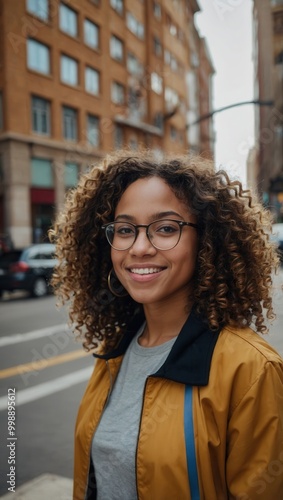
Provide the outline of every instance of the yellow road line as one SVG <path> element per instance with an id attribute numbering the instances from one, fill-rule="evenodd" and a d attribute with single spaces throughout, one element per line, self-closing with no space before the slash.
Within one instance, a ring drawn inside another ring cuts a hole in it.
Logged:
<path id="1" fill-rule="evenodd" d="M 16 375 L 20 375 L 27 372 L 36 371 L 42 370 L 55 365 L 77 359 L 85 356 L 89 354 L 81 349 L 74 351 L 60 355 L 52 357 L 47 359 L 45 358 L 25 364 L 19 365 L 2 370 L 0 370 L 0 379 L 11 377 Z"/>

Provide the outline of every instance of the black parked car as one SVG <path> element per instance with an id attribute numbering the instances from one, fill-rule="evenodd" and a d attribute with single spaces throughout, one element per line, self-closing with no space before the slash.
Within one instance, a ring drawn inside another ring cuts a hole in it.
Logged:
<path id="1" fill-rule="evenodd" d="M 27 291 L 34 297 L 41 297 L 52 291 L 49 283 L 56 261 L 54 258 L 55 245 L 46 243 L 48 244 L 36 244 L 24 249 L 13 249 L 5 252 L 0 255 L 0 296 L 6 291 L 23 290 Z"/>

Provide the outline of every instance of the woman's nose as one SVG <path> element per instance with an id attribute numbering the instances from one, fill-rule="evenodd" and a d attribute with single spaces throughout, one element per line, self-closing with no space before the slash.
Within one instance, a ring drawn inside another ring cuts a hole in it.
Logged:
<path id="1" fill-rule="evenodd" d="M 156 250 L 152 244 L 151 243 L 147 235 L 146 230 L 145 228 L 140 228 L 138 231 L 137 237 L 134 243 L 130 249 L 131 254 L 152 254 L 156 252 Z"/>

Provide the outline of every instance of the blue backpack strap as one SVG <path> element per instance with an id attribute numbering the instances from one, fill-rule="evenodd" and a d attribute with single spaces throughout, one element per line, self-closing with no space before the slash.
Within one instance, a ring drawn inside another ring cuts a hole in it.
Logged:
<path id="1" fill-rule="evenodd" d="M 197 464 L 196 460 L 195 445 L 194 433 L 193 414 L 193 390 L 192 386 L 187 385 L 185 388 L 184 416 L 184 424 L 186 447 L 186 452 L 188 473 L 191 496 L 191 500 L 200 500 L 200 496 L 198 480 Z"/>

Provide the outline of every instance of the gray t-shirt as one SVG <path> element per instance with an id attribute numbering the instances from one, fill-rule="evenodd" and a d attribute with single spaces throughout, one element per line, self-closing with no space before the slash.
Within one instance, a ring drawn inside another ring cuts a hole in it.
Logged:
<path id="1" fill-rule="evenodd" d="M 107 405 L 103 413 L 92 442 L 92 457 L 97 485 L 97 500 L 137 500 L 136 478 L 135 465 L 136 451 L 145 382 L 148 376 L 156 372 L 165 361 L 176 339 L 175 337 L 169 341 L 158 346 L 147 348 L 139 345 L 138 338 L 143 331 L 144 325 L 134 338 L 126 352 L 122 364 Z"/>

